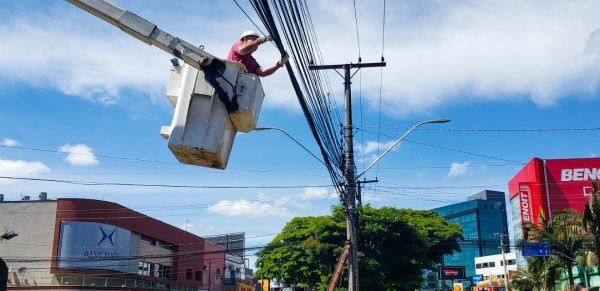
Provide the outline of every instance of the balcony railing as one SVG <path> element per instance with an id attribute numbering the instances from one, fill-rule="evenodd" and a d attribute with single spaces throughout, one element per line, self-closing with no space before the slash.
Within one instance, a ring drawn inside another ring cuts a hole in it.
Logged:
<path id="1" fill-rule="evenodd" d="M 9 278 L 8 283 L 8 287 L 22 287 L 35 286 L 39 287 L 48 286 L 71 286 L 94 287 L 116 287 L 149 290 L 165 290 L 188 291 L 194 291 L 198 290 L 198 287 L 171 284 L 155 281 L 125 278 L 100 277 L 82 276 L 68 276 L 46 277 L 29 277 L 25 278 L 21 276 L 20 278 Z"/>

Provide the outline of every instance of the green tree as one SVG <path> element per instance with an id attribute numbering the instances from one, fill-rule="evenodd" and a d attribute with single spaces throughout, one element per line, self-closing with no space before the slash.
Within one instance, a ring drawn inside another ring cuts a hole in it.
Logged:
<path id="1" fill-rule="evenodd" d="M 512 276 L 510 283 L 511 288 L 522 291 L 529 290 L 537 291 L 546 290 L 551 291 L 555 289 L 556 280 L 560 270 L 560 266 L 556 265 L 551 258 L 539 257 L 530 257 L 526 268 L 519 268 Z"/>
<path id="2" fill-rule="evenodd" d="M 413 290 L 419 287 L 422 282 L 421 269 L 433 266 L 435 259 L 459 249 L 456 240 L 462 236 L 458 225 L 449 225 L 440 217 L 429 211 L 420 211 L 404 210 L 387 207 L 376 209 L 368 205 L 360 209 L 359 260 L 361 287 L 366 290 Z M 345 241 L 345 216 L 341 207 L 334 207 L 331 215 L 315 217 L 298 217 L 291 220 L 266 248 L 257 253 L 257 276 L 276 278 L 286 283 L 305 287 L 314 286 L 325 290 Z"/>
<path id="3" fill-rule="evenodd" d="M 591 199 L 585 206 L 583 217 L 583 225 L 588 233 L 591 235 L 593 243 L 591 249 L 595 255 L 595 260 L 593 260 L 596 266 L 600 261 L 600 203 L 598 195 L 598 186 L 597 182 L 592 182 L 592 194 Z"/>
<path id="4" fill-rule="evenodd" d="M 573 210 L 567 209 L 556 212 L 551 220 L 547 220 L 542 212 L 539 224 L 529 224 L 526 226 L 527 232 L 527 237 L 529 240 L 546 242 L 550 244 L 551 248 L 551 260 L 563 268 L 568 273 L 569 286 L 574 287 L 573 267 L 576 265 L 575 258 L 582 253 L 589 238 L 586 233 L 582 223 L 582 218 L 580 214 Z"/>
<path id="5" fill-rule="evenodd" d="M 440 216 L 432 210 L 423 210 L 401 209 L 401 215 L 405 221 L 419 233 L 426 240 L 428 255 L 428 262 L 432 264 L 426 267 L 430 269 L 435 269 L 434 264 L 441 263 L 444 255 L 448 255 L 455 251 L 460 252 L 461 250 L 457 239 L 463 239 L 461 227 L 456 223 L 447 224 L 444 218 Z"/>

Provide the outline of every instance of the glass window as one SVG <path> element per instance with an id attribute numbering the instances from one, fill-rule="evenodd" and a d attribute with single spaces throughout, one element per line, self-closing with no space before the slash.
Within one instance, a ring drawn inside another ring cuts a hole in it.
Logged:
<path id="1" fill-rule="evenodd" d="M 193 279 L 193 270 L 191 269 L 186 269 L 186 279 L 191 280 Z"/>
<path id="2" fill-rule="evenodd" d="M 203 279 L 202 271 L 196 271 L 195 274 L 195 280 L 198 281 L 202 281 Z"/>
<path id="3" fill-rule="evenodd" d="M 482 267 L 481 264 L 482 263 L 477 263 L 476 265 L 476 269 L 480 269 Z"/>
<path id="4" fill-rule="evenodd" d="M 147 276 L 151 275 L 150 274 L 150 263 L 142 261 L 139 261 L 138 266 L 138 275 Z"/>
<path id="5" fill-rule="evenodd" d="M 510 265 L 515 265 L 516 263 L 517 262 L 513 259 L 511 259 L 507 261 L 507 264 Z"/>
<path id="6" fill-rule="evenodd" d="M 482 267 L 485 268 L 487 268 L 489 266 L 487 262 L 485 263 L 483 263 Z"/>
<path id="7" fill-rule="evenodd" d="M 495 262 L 489 262 L 489 267 L 495 267 Z"/>
<path id="8" fill-rule="evenodd" d="M 504 261 L 500 261 L 500 266 L 504 266 Z"/>
<path id="9" fill-rule="evenodd" d="M 141 235 L 140 238 L 141 236 L 141 241 L 152 245 L 154 244 L 154 239 L 151 238 L 146 236 Z"/>
<path id="10" fill-rule="evenodd" d="M 172 267 L 168 266 L 158 265 L 158 277 L 163 278 L 170 278 L 171 268 Z"/>
<path id="11" fill-rule="evenodd" d="M 155 245 L 168 250 L 173 250 L 174 248 L 174 246 L 170 244 L 157 240 L 155 240 Z"/>

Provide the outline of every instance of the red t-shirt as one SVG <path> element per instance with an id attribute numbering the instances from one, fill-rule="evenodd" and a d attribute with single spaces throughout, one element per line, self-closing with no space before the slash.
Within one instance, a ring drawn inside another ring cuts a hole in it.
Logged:
<path id="1" fill-rule="evenodd" d="M 231 61 L 242 63 L 246 68 L 249 73 L 256 74 L 256 72 L 260 67 L 260 66 L 257 62 L 252 56 L 251 54 L 242 55 L 238 53 L 237 49 L 240 44 L 242 44 L 242 40 L 237 40 L 233 45 L 229 52 L 227 57 L 226 60 Z"/>

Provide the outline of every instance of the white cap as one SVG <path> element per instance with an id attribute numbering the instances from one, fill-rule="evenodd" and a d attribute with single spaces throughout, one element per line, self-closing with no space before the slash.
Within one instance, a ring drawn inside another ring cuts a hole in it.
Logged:
<path id="1" fill-rule="evenodd" d="M 256 32 L 252 30 L 246 30 L 248 31 L 244 31 L 241 35 L 240 39 L 245 37 L 248 36 L 253 36 L 260 37 L 257 32 Z"/>

